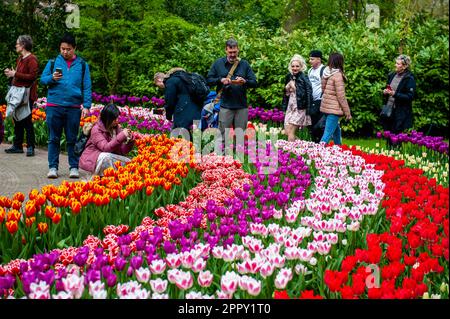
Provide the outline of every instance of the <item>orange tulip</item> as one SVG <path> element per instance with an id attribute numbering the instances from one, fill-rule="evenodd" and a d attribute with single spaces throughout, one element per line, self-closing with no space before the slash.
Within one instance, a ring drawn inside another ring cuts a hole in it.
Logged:
<path id="1" fill-rule="evenodd" d="M 122 189 L 121 191 L 120 189 L 120 196 L 123 201 L 128 195 L 128 193 L 126 189 Z"/>
<path id="2" fill-rule="evenodd" d="M 105 177 L 115 176 L 115 171 L 112 167 L 108 167 L 110 168 L 105 169 L 103 173 Z"/>
<path id="3" fill-rule="evenodd" d="M 12 208 L 16 210 L 20 210 L 22 206 L 22 202 L 17 200 L 13 200 L 12 203 Z"/>
<path id="4" fill-rule="evenodd" d="M 20 192 L 16 192 L 18 193 L 15 193 L 12 199 L 14 200 L 12 201 L 16 200 L 22 202 L 24 201 L 25 197 L 26 196 L 22 193 Z"/>
<path id="5" fill-rule="evenodd" d="M 42 206 L 46 201 L 47 200 L 47 196 L 43 194 L 39 194 L 36 199 L 39 206 Z"/>
<path id="6" fill-rule="evenodd" d="M 16 233 L 18 230 L 18 222 L 13 220 L 11 220 L 6 222 L 6 227 L 9 233 L 12 234 Z"/>
<path id="7" fill-rule="evenodd" d="M 166 191 L 170 190 L 172 186 L 173 185 L 169 182 L 164 182 L 163 187 Z"/>
<path id="8" fill-rule="evenodd" d="M 119 190 L 115 189 L 112 189 L 110 192 L 110 196 L 113 200 L 114 199 L 118 198 L 120 193 Z"/>
<path id="9" fill-rule="evenodd" d="M 146 189 L 146 195 L 149 196 L 153 193 L 154 189 L 152 186 L 147 186 Z"/>
<path id="10" fill-rule="evenodd" d="M 7 221 L 19 221 L 22 215 L 18 210 L 15 210 L 13 209 L 9 211 L 7 215 Z"/>
<path id="11" fill-rule="evenodd" d="M 33 216 L 34 217 L 26 218 L 26 226 L 30 228 L 32 225 L 36 220 L 37 219 Z"/>
<path id="12" fill-rule="evenodd" d="M 56 212 L 56 207 L 50 206 L 46 206 L 45 209 L 45 214 L 47 218 L 48 216 L 49 220 L 50 218 L 51 220 Z"/>
<path id="13" fill-rule="evenodd" d="M 5 196 L 0 196 L 0 206 L 7 208 L 11 208 L 12 200 Z"/>
<path id="14" fill-rule="evenodd" d="M 87 206 L 91 201 L 92 199 L 92 195 L 90 194 L 85 194 L 80 197 L 80 202 L 83 207 Z M 72 208 L 73 210 L 73 207 Z"/>
<path id="15" fill-rule="evenodd" d="M 35 200 L 39 194 L 39 191 L 36 189 L 34 189 L 29 192 L 29 196 L 28 196 L 30 200 Z"/>
<path id="16" fill-rule="evenodd" d="M 52 221 L 54 224 L 58 224 L 60 222 L 61 218 L 61 214 L 59 213 L 55 213 L 52 219 Z"/>
<path id="17" fill-rule="evenodd" d="M 71 209 L 72 209 L 72 213 L 75 215 L 79 214 L 81 209 L 81 203 L 75 200 L 73 200 L 70 205 Z M 83 200 L 83 197 L 82 198 Z"/>
<path id="18" fill-rule="evenodd" d="M 102 196 L 97 194 L 95 194 L 93 198 L 94 204 L 97 206 L 102 206 Z"/>
<path id="19" fill-rule="evenodd" d="M 38 231 L 42 234 L 46 233 L 48 230 L 48 224 L 44 222 L 40 222 L 38 225 Z"/>
<path id="20" fill-rule="evenodd" d="M 5 209 L 2 207 L 0 207 L 0 224 L 4 221 L 6 213 Z"/>
<path id="21" fill-rule="evenodd" d="M 26 203 L 25 210 L 26 217 L 30 217 L 34 216 L 37 211 L 37 209 L 36 204 L 34 200 L 31 200 Z"/>

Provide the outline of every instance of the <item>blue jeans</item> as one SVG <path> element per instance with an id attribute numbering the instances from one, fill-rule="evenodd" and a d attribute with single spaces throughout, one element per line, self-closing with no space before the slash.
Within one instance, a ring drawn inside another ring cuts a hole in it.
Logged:
<path id="1" fill-rule="evenodd" d="M 321 143 L 322 142 L 328 143 L 333 137 L 334 144 L 338 145 L 342 145 L 341 138 L 341 130 L 339 124 L 339 116 L 332 114 L 325 114 L 326 118 L 324 133 L 321 139 Z"/>
<path id="2" fill-rule="evenodd" d="M 81 114 L 81 108 L 71 107 L 53 106 L 55 107 L 46 107 L 46 122 L 49 130 L 48 151 L 48 158 L 49 168 L 54 168 L 58 169 L 59 164 L 60 144 L 63 128 L 65 132 L 69 166 L 71 168 L 78 168 L 79 157 L 74 154 L 74 145 L 75 145 L 79 129 Z"/>

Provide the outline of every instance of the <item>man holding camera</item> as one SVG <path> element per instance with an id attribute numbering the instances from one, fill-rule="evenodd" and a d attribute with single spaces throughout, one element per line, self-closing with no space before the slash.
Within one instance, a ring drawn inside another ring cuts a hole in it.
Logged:
<path id="1" fill-rule="evenodd" d="M 247 94 L 247 88 L 255 88 L 257 85 L 256 77 L 248 62 L 246 60 L 238 58 L 239 50 L 237 41 L 232 38 L 226 41 L 225 47 L 226 57 L 220 58 L 214 62 L 207 76 L 207 83 L 211 88 L 217 85 L 217 91 L 221 91 L 221 102 L 219 116 L 219 128 L 221 135 L 219 138 L 219 145 L 222 144 L 225 134 L 225 129 L 234 127 L 235 130 L 240 128 L 244 133 L 247 127 L 248 117 Z"/>
<path id="2" fill-rule="evenodd" d="M 88 116 L 92 101 L 91 92 L 91 80 L 88 64 L 82 59 L 75 54 L 76 44 L 75 38 L 71 34 L 66 34 L 60 41 L 60 53 L 55 60 L 50 60 L 47 64 L 41 76 L 41 83 L 48 86 L 48 90 L 46 112 L 46 121 L 49 131 L 48 153 L 49 171 L 47 175 L 48 178 L 58 178 L 58 173 L 60 146 L 60 140 L 64 129 L 66 137 L 68 157 L 70 170 L 69 171 L 69 178 L 79 178 L 78 166 L 79 162 L 79 157 L 74 154 L 74 147 L 79 129 L 81 116 Z"/>

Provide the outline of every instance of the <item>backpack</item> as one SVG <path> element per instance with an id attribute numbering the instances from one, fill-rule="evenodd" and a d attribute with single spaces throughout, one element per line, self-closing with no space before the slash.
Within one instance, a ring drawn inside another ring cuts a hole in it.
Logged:
<path id="1" fill-rule="evenodd" d="M 215 91 L 211 91 L 205 100 L 205 102 L 201 112 L 201 119 L 199 128 L 203 131 L 208 128 L 218 128 L 218 119 L 220 108 L 220 100 L 217 102 L 215 101 L 217 94 Z"/>
<path id="2" fill-rule="evenodd" d="M 324 71 L 324 70 L 326 67 L 327 66 L 323 65 L 320 70 L 320 78 L 322 79 Z M 313 69 L 311 67 L 308 72 L 308 77 L 309 77 Z"/>
<path id="3" fill-rule="evenodd" d="M 78 137 L 76 142 L 74 146 L 74 154 L 77 156 L 81 156 L 86 146 L 88 139 L 89 139 L 91 130 L 93 126 L 93 124 L 88 122 L 89 123 L 85 123 L 79 136 Z"/>
<path id="4" fill-rule="evenodd" d="M 181 76 L 180 76 L 187 86 L 188 91 L 193 101 L 198 105 L 203 106 L 205 100 L 208 96 L 210 92 L 209 88 L 204 77 L 196 73 L 189 73 L 183 72 Z"/>

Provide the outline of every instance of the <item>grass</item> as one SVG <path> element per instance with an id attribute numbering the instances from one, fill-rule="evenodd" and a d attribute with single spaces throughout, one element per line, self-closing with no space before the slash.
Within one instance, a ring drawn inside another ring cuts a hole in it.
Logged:
<path id="1" fill-rule="evenodd" d="M 386 144 L 385 140 L 376 138 L 347 138 L 343 137 L 342 140 L 342 144 L 349 145 L 349 146 L 354 145 L 359 145 L 359 146 L 364 148 L 366 147 L 374 149 L 376 148 L 386 148 Z M 378 147 L 377 146 L 378 143 Z"/>

